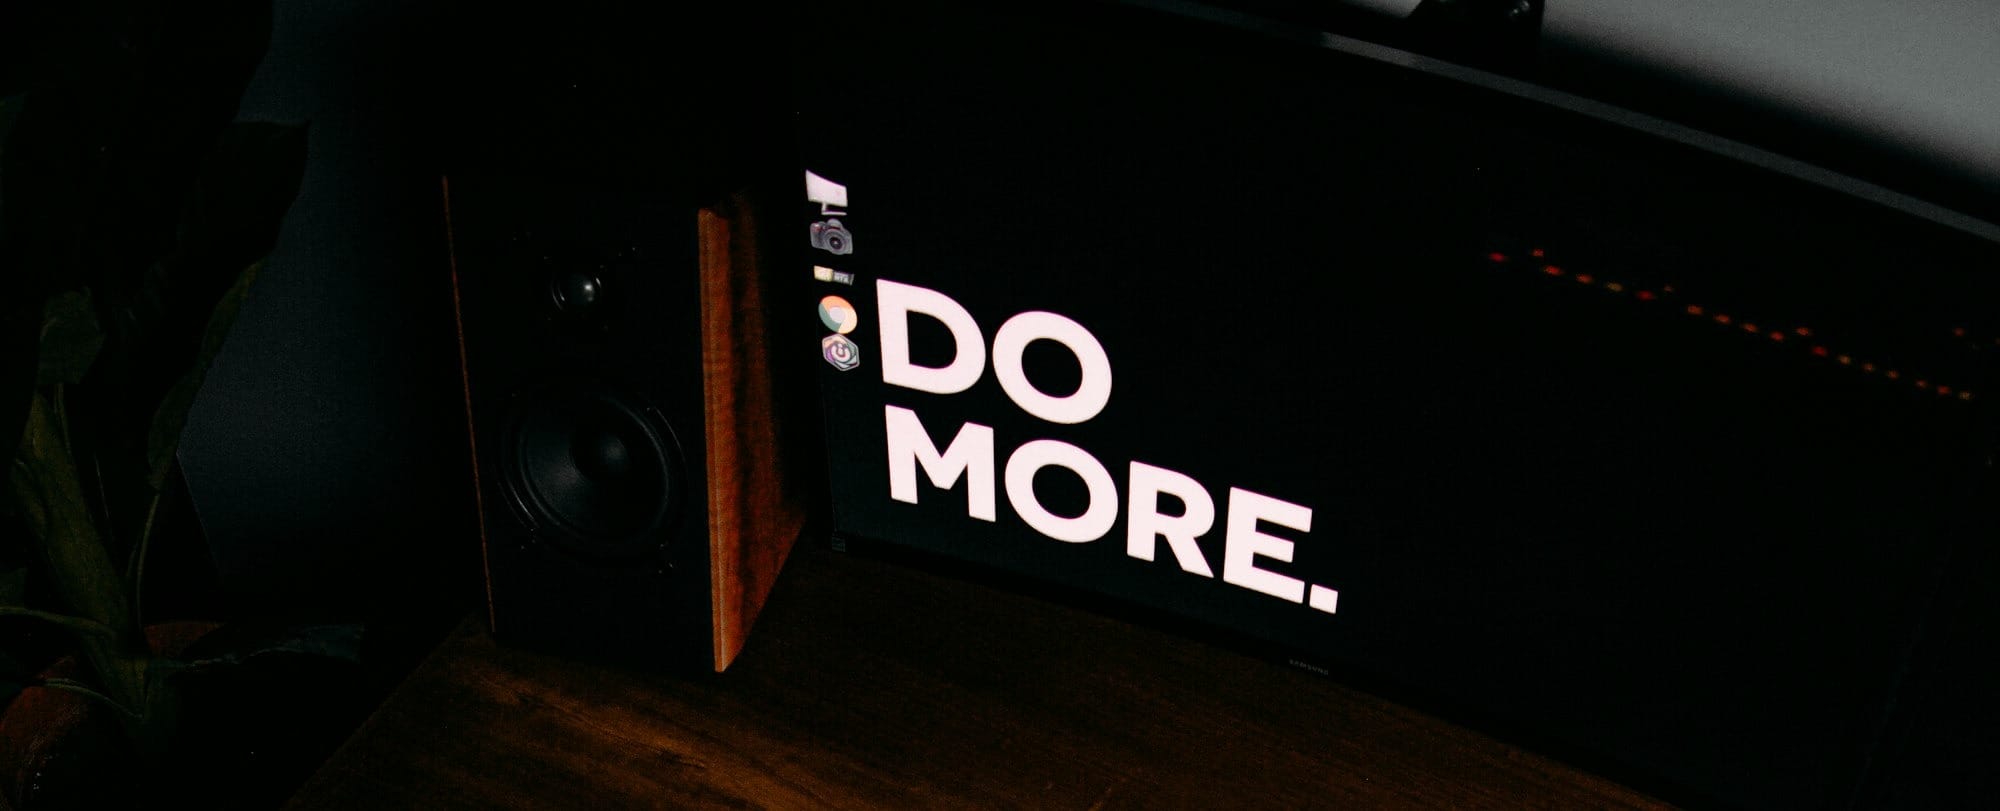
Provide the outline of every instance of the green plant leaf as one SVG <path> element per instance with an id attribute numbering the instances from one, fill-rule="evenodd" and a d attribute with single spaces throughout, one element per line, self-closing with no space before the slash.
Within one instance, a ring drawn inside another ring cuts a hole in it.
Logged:
<path id="1" fill-rule="evenodd" d="M 145 452 L 147 501 L 137 539 L 137 554 L 128 574 L 136 606 L 144 607 L 144 581 L 152 520 L 192 404 L 268 254 L 275 245 L 283 217 L 298 192 L 306 157 L 305 128 L 247 122 L 229 127 L 204 166 L 202 177 L 182 219 L 179 248 L 173 262 L 160 265 L 161 273 L 150 278 L 156 292 L 176 281 L 190 289 L 148 298 L 176 303 L 180 309 L 206 315 L 194 335 L 193 355 L 163 359 L 183 371 L 159 397 L 147 426 Z M 183 315 L 158 319 L 168 341 L 181 341 L 176 332 L 190 326 Z M 226 289 L 205 298 L 211 276 L 223 268 L 236 268 Z"/>
<path id="2" fill-rule="evenodd" d="M 99 539 L 61 423 L 61 388 L 54 388 L 55 396 L 37 395 L 30 404 L 30 416 L 22 445 L 12 461 L 8 483 L 23 510 L 31 537 L 37 542 L 39 557 L 49 567 L 52 585 L 67 609 L 84 618 L 117 628 L 129 622 L 117 570 Z"/>
<path id="3" fill-rule="evenodd" d="M 203 162 L 194 192 L 181 212 L 177 250 L 183 263 L 226 267 L 225 279 L 233 279 L 236 272 L 271 253 L 284 217 L 299 191 L 307 155 L 307 127 L 263 122 L 238 122 L 224 129 Z"/>
<path id="4" fill-rule="evenodd" d="M 210 150 L 178 216 L 173 246 L 151 265 L 117 306 L 99 308 L 112 339 L 86 383 L 93 388 L 92 437 L 116 553 L 135 560 L 127 575 L 135 586 L 143 576 L 145 536 L 191 403 L 247 292 L 246 272 L 274 248 L 284 215 L 298 192 L 306 155 L 304 127 L 243 123 L 224 128 Z"/>
<path id="5" fill-rule="evenodd" d="M 184 709 L 179 675 L 185 668 L 184 663 L 168 658 L 155 658 L 148 661 L 145 676 L 144 700 L 140 706 L 135 740 L 156 756 L 163 755 L 180 741 L 178 737 Z"/>
<path id="6" fill-rule="evenodd" d="M 236 639 L 231 647 L 188 662 L 189 669 L 209 669 L 239 665 L 264 656 L 279 655 L 309 656 L 353 663 L 359 663 L 366 629 L 362 624 L 327 624 L 323 625 L 293 625 L 249 639 Z"/>
<path id="7" fill-rule="evenodd" d="M 46 611 L 8 606 L 0 606 L 0 617 L 13 617 L 34 619 L 69 632 L 85 639 L 106 640 L 116 640 L 116 634 L 110 627 L 92 621 L 69 615 Z"/>
<path id="8" fill-rule="evenodd" d="M 135 713 L 127 706 L 95 689 L 91 685 L 72 679 L 62 678 L 39 679 L 38 686 L 70 692 L 100 703 L 109 709 L 129 718 Z"/>
<path id="9" fill-rule="evenodd" d="M 0 305 L 0 446 L 11 452 L 19 440 L 37 375 L 38 335 L 37 324 L 39 313 L 35 305 L 39 300 L 39 287 L 13 277 L 27 274 L 13 269 L 16 256 L 7 236 L 8 184 L 4 171 L 0 171 L 0 267 L 8 268 L 0 282 L 0 294 L 6 297 Z M 27 100 L 24 94 L 0 98 L 0 168 L 5 166 L 9 137 Z M 0 499 L 0 512 L 10 506 Z"/>
<path id="10" fill-rule="evenodd" d="M 39 331 L 31 310 L 22 308 L 0 312 L 0 447 L 7 451 L 5 458 L 10 458 L 22 440 L 26 421 L 38 374 Z M 0 517 L 17 509 L 6 499 L 0 499 Z M 0 529 L 7 525 L 0 521 Z"/>
<path id="11" fill-rule="evenodd" d="M 94 674 L 88 682 L 52 686 L 94 690 L 132 715 L 127 727 L 147 753 L 170 743 L 175 713 L 170 666 L 150 658 L 140 632 L 135 579 L 143 572 L 144 539 L 191 400 L 239 308 L 298 188 L 304 157 L 303 130 L 229 123 L 269 40 L 271 0 L 218 0 L 187 5 L 140 0 L 74 3 L 37 0 L 27 17 L 0 1 L 0 134 L 0 431 L 9 452 L 0 483 L 19 516 L 0 516 L 0 529 L 19 524 L 35 551 L 38 604 L 45 582 L 54 613 L 16 607 L 0 613 L 37 618 L 76 630 L 78 649 Z M 30 34 L 14 23 L 23 18 L 47 30 Z"/>
<path id="12" fill-rule="evenodd" d="M 118 315 L 125 322 L 121 331 L 133 340 L 127 355 L 132 364 L 124 386 L 127 403 L 137 409 L 147 458 L 158 456 L 151 449 L 173 447 L 186 410 L 169 406 L 175 390 L 190 398 L 189 374 L 196 387 L 216 354 L 247 290 L 246 270 L 261 262 L 275 245 L 282 219 L 297 194 L 305 160 L 305 129 L 271 124 L 238 124 L 225 129 L 205 161 L 198 181 L 181 212 L 174 249 L 149 269 L 129 307 Z M 149 478 L 157 485 L 163 469 L 148 463 Z"/>
<path id="13" fill-rule="evenodd" d="M 182 267 L 207 260 L 185 258 L 185 214 L 269 42 L 271 0 L 219 0 L 189 4 L 140 0 L 76 3 L 47 2 L 51 34 L 62 47 L 34 43 L 29 99 L 0 157 L 0 180 L 6 200 L 33 202 L 0 207 L 1 305 L 39 300 L 58 290 L 89 288 L 105 340 L 89 373 L 70 401 L 76 457 L 100 519 L 108 518 L 101 536 L 119 560 L 127 560 L 149 503 L 147 441 L 159 404 L 191 363 L 214 302 L 256 256 L 230 262 L 203 275 Z M 61 11 L 64 5 L 91 6 L 88 11 Z"/>
<path id="14" fill-rule="evenodd" d="M 235 284 L 224 294 L 213 310 L 193 365 L 167 393 L 154 413 L 148 437 L 147 454 L 149 487 L 156 492 L 163 488 L 177 450 L 179 439 L 196 396 L 238 313 L 263 265 L 258 261 L 240 273 Z"/>
<path id="15" fill-rule="evenodd" d="M 74 384 L 83 379 L 104 343 L 104 336 L 99 327 L 88 291 L 70 290 L 52 297 L 45 304 L 39 346 L 37 385 Z"/>
<path id="16" fill-rule="evenodd" d="M 140 46 L 130 54 L 114 54 L 132 67 L 121 73 L 88 77 L 86 101 L 94 107 L 106 100 L 114 102 L 100 196 L 93 200 L 87 225 L 106 239 L 94 240 L 85 253 L 90 280 L 111 307 L 123 306 L 116 293 L 130 290 L 151 263 L 172 245 L 179 216 L 206 157 L 236 115 L 242 95 L 267 48 L 271 26 L 271 0 L 208 0 L 198 3 L 165 3 L 149 0 L 141 10 L 150 29 L 139 33 Z M 113 40 L 128 38 L 130 33 L 111 31 Z"/>
<path id="17" fill-rule="evenodd" d="M 32 398 L 23 442 L 10 463 L 8 485 L 21 509 L 41 563 L 46 566 L 55 596 L 76 619 L 105 630 L 78 635 L 78 647 L 114 698 L 127 706 L 139 706 L 144 690 L 144 659 L 137 640 L 143 639 L 136 627 L 120 574 L 102 541 L 85 497 L 63 422 L 64 402 L 62 386 L 54 386 Z"/>

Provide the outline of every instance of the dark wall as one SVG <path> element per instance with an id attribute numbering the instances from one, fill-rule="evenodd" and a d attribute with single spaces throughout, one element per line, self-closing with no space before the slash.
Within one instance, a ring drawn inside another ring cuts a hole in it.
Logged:
<path id="1" fill-rule="evenodd" d="M 310 150 L 304 182 L 276 247 L 191 414 L 180 458 L 226 596 L 236 611 L 345 617 L 404 612 L 419 603 L 449 604 L 469 597 L 478 575 L 477 545 L 437 176 L 417 120 L 431 104 L 417 62 L 429 34 L 433 4 L 403 0 L 278 1 L 270 52 L 241 104 L 241 118 L 308 122 Z"/>

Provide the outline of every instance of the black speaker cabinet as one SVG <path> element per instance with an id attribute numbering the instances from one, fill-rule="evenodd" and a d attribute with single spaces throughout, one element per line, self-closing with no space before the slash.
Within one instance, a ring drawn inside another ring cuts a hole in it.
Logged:
<path id="1" fill-rule="evenodd" d="M 771 334 L 763 310 L 772 282 L 758 258 L 778 254 L 761 233 L 759 171 L 784 165 L 783 150 L 748 150 L 762 128 L 745 112 L 761 97 L 740 70 L 688 93 L 675 86 L 745 50 L 725 47 L 728 21 L 682 18 L 646 26 L 580 12 L 531 31 L 515 28 L 467 34 L 455 91 L 461 102 L 443 182 L 492 628 L 498 639 L 586 657 L 664 664 L 695 661 L 722 671 L 736 654 L 807 514 L 783 464 Z M 734 156 L 756 152 L 755 166 Z"/>
<path id="2" fill-rule="evenodd" d="M 526 182 L 447 178 L 458 308 L 492 627 L 498 637 L 585 655 L 660 661 L 706 658 L 718 672 L 735 656 L 803 521 L 804 512 L 782 473 L 763 320 L 752 205 L 741 195 L 695 211 L 664 200 Z"/>

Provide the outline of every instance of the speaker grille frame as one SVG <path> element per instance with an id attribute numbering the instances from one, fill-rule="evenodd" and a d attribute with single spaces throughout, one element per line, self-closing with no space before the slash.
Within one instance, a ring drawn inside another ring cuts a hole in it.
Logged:
<path id="1" fill-rule="evenodd" d="M 672 540 L 687 522 L 686 509 L 691 481 L 681 443 L 670 421 L 650 401 L 611 382 L 591 377 L 568 377 L 516 390 L 507 399 L 499 438 L 501 486 L 509 510 L 534 541 L 586 564 L 610 567 L 627 567 L 653 560 L 662 568 L 671 568 Z M 534 485 L 535 472 L 527 469 L 523 437 L 538 414 L 584 409 L 593 406 L 609 406 L 609 410 L 629 419 L 655 453 L 661 481 L 659 503 L 650 509 L 640 525 L 624 532 L 601 532 L 565 517 L 550 496 Z"/>

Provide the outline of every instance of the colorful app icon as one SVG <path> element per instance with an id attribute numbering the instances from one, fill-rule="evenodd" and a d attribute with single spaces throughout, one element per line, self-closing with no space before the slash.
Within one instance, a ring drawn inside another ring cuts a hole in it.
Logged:
<path id="1" fill-rule="evenodd" d="M 825 337 L 822 341 L 823 357 L 831 365 L 838 370 L 847 371 L 854 369 L 859 365 L 859 348 L 854 342 L 843 335 L 833 334 Z"/>
<path id="2" fill-rule="evenodd" d="M 859 316 L 853 305 L 843 297 L 830 295 L 822 298 L 818 309 L 819 317 L 826 328 L 842 335 L 850 333 L 858 326 Z"/>

